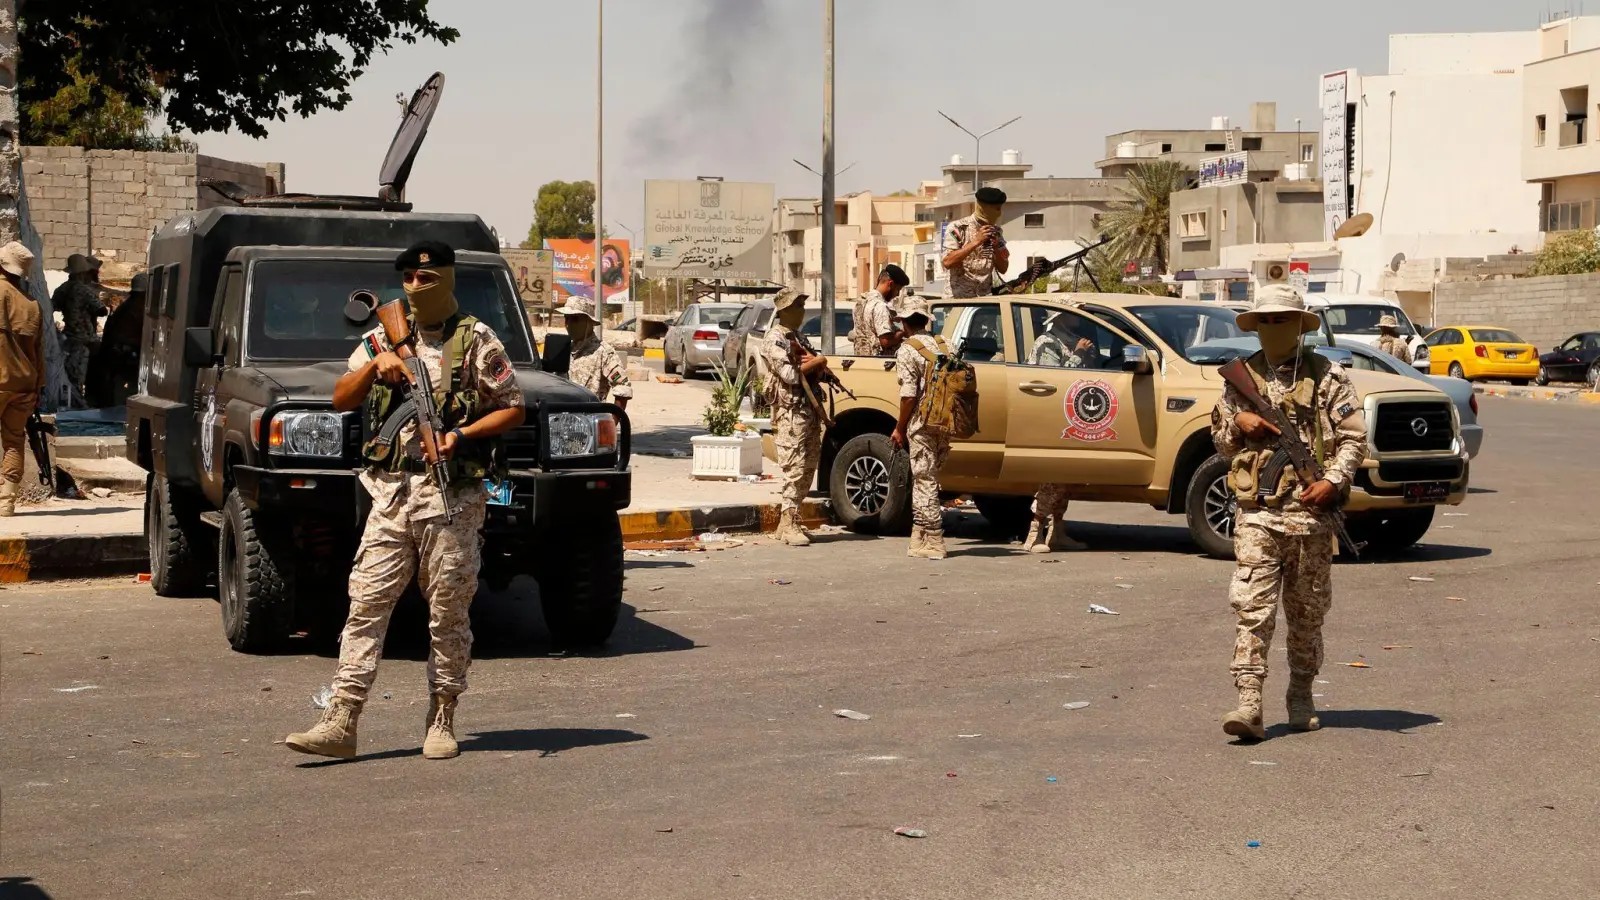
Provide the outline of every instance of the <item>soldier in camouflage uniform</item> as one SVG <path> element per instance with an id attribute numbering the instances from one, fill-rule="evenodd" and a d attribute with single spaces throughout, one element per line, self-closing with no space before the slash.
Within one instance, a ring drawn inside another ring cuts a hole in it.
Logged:
<path id="1" fill-rule="evenodd" d="M 624 364 L 615 348 L 601 340 L 594 328 L 598 324 L 593 300 L 573 295 L 557 312 L 565 317 L 565 326 L 571 341 L 571 352 L 568 379 L 592 392 L 601 401 L 609 400 L 624 409 L 634 394 Z"/>
<path id="2" fill-rule="evenodd" d="M 1069 501 L 1066 484 L 1048 483 L 1038 487 L 1032 508 L 1033 518 L 1023 547 L 1029 552 L 1041 554 L 1056 551 L 1079 551 L 1088 549 L 1086 545 L 1073 539 L 1065 532 L 1065 519 Z M 1030 352 L 1029 365 L 1057 368 L 1086 368 L 1094 359 L 1097 352 L 1092 339 L 1078 335 L 1072 331 L 1069 312 L 1057 311 L 1046 320 L 1046 331 L 1037 338 Z"/>
<path id="3" fill-rule="evenodd" d="M 907 297 L 901 306 L 904 338 L 896 354 L 895 371 L 900 390 L 900 413 L 892 438 L 894 445 L 908 451 L 912 475 L 912 507 L 913 529 L 907 556 L 943 560 L 946 556 L 938 477 L 950 450 L 951 438 L 948 433 L 928 428 L 919 414 L 919 406 L 929 385 L 930 364 L 919 351 L 919 347 L 936 348 L 936 342 L 924 331 L 931 322 L 931 313 L 925 299 L 918 297 Z"/>
<path id="4" fill-rule="evenodd" d="M 1304 300 L 1291 287 L 1276 285 L 1262 289 L 1253 308 L 1237 317 L 1240 329 L 1258 333 L 1263 348 L 1246 365 L 1261 394 L 1293 422 L 1302 441 L 1321 461 L 1325 479 L 1306 487 L 1290 471 L 1279 485 L 1261 486 L 1276 497 L 1260 502 L 1260 491 L 1239 486 L 1252 483 L 1275 447 L 1276 430 L 1229 384 L 1213 412 L 1212 434 L 1218 451 L 1232 460 L 1230 479 L 1240 502 L 1234 537 L 1237 566 L 1229 596 L 1238 618 L 1232 671 L 1239 697 L 1238 708 L 1223 717 L 1225 733 L 1258 741 L 1265 736 L 1260 698 L 1278 605 L 1283 606 L 1288 632 L 1289 685 L 1286 698 L 1290 728 L 1303 732 L 1319 727 L 1311 690 L 1323 660 L 1322 624 L 1331 606 L 1331 563 L 1335 539 L 1331 514 L 1343 501 L 1366 454 L 1366 427 L 1358 396 L 1342 368 L 1302 345 L 1302 335 L 1321 326 L 1317 316 L 1305 310 Z"/>
<path id="5" fill-rule="evenodd" d="M 982 187 L 975 192 L 975 213 L 947 224 L 942 241 L 942 266 L 948 273 L 951 295 L 956 298 L 990 296 L 995 274 L 1004 274 L 1009 268 L 1010 255 L 1000 225 L 1003 206 L 1007 198 L 1003 191 L 992 187 Z"/>
<path id="6" fill-rule="evenodd" d="M 876 289 L 862 296 L 855 304 L 852 337 L 855 356 L 893 356 L 897 331 L 894 321 L 893 303 L 902 290 L 909 284 L 909 278 L 899 265 L 888 264 L 880 275 Z"/>
<path id="7" fill-rule="evenodd" d="M 1400 336 L 1397 317 L 1390 315 L 1383 315 L 1379 321 L 1380 336 L 1376 344 L 1376 348 L 1408 364 L 1413 362 L 1412 354 L 1406 339 Z"/>
<path id="8" fill-rule="evenodd" d="M 774 298 L 775 322 L 763 338 L 760 351 L 768 373 L 767 392 L 771 406 L 775 445 L 783 479 L 779 527 L 774 537 L 791 546 L 805 546 L 812 543 L 801 522 L 801 506 L 811 488 L 820 458 L 822 430 L 821 417 L 806 396 L 801 380 L 814 376 L 826 368 L 827 358 L 819 353 L 802 359 L 792 348 L 792 341 L 804 319 L 806 295 L 785 287 Z"/>
<path id="9" fill-rule="evenodd" d="M 53 309 L 61 313 L 63 320 L 62 330 L 64 365 L 69 382 L 80 396 L 84 391 L 89 362 L 99 344 L 98 318 L 107 314 L 108 310 L 100 295 L 99 280 L 100 262 L 97 258 L 73 253 L 67 261 L 68 280 L 57 288 L 51 299 Z"/>
<path id="10" fill-rule="evenodd" d="M 430 610 L 429 709 L 422 755 L 441 760 L 459 755 L 452 722 L 459 696 L 466 688 L 472 638 L 469 615 L 481 563 L 481 534 L 487 499 L 484 483 L 495 439 L 524 422 L 524 400 L 503 345 L 488 326 L 460 313 L 454 294 L 454 252 L 448 245 L 429 241 L 415 245 L 397 258 L 413 320 L 414 351 L 429 373 L 448 431 L 440 436 L 440 452 L 452 462 L 448 497 L 442 495 L 424 459 L 415 420 L 404 425 L 387 453 L 369 442 L 365 452 L 368 462 L 358 479 L 373 501 L 349 583 L 351 605 L 343 634 L 333 696 L 321 720 L 307 732 L 289 735 L 285 744 L 298 752 L 343 758 L 355 756 L 357 720 L 375 679 L 390 615 L 414 574 Z M 365 334 L 348 360 L 348 371 L 335 386 L 334 407 L 344 412 L 365 406 L 370 424 L 381 425 L 400 409 L 400 392 L 391 387 L 407 380 L 407 370 L 379 327 Z M 449 524 L 443 518 L 446 503 L 457 510 Z"/>

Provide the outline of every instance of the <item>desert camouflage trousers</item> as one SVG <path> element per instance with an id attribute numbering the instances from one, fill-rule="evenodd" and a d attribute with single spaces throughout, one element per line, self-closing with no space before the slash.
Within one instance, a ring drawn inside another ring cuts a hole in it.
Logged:
<path id="1" fill-rule="evenodd" d="M 943 466 L 950 450 L 951 440 L 948 434 L 918 430 L 911 433 L 908 438 L 908 448 L 912 478 L 912 518 L 915 525 L 923 528 L 942 529 L 942 510 L 939 499 L 939 473 Z"/>
<path id="2" fill-rule="evenodd" d="M 338 672 L 332 686 L 336 695 L 359 703 L 365 700 L 374 682 L 391 614 L 414 574 L 429 609 L 430 654 L 427 668 L 430 692 L 455 696 L 465 691 L 472 644 L 469 609 L 476 591 L 481 560 L 481 531 L 487 506 L 482 495 L 463 501 L 462 510 L 448 526 L 440 516 L 414 521 L 374 511 L 368 518 L 349 583 L 350 612 L 342 634 Z"/>
<path id="3" fill-rule="evenodd" d="M 1292 674 L 1313 675 L 1321 669 L 1324 653 L 1321 629 L 1332 602 L 1331 584 L 1332 538 L 1327 532 L 1305 535 L 1290 535 L 1243 522 L 1236 527 L 1234 541 L 1238 565 L 1230 589 L 1230 602 L 1238 617 L 1235 648 L 1231 670 L 1236 682 L 1243 676 L 1267 677 L 1269 652 L 1278 608 L 1281 604 L 1288 629 L 1287 644 L 1289 666 Z"/>
<path id="4" fill-rule="evenodd" d="M 1048 520 L 1065 516 L 1069 503 L 1066 486 L 1062 484 L 1044 484 L 1039 487 L 1036 493 L 1032 509 L 1035 518 L 1044 520 Z"/>
<path id="5" fill-rule="evenodd" d="M 799 508 L 811 490 L 819 463 L 821 448 L 821 431 L 819 419 L 810 407 L 793 407 L 775 406 L 772 411 L 772 423 L 777 460 L 782 470 L 781 501 L 782 509 Z"/>

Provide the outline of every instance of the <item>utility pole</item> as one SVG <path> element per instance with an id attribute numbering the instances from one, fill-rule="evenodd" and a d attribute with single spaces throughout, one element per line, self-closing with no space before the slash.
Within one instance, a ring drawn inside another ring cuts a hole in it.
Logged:
<path id="1" fill-rule="evenodd" d="M 822 317 L 820 346 L 829 350 L 834 346 L 835 268 L 835 235 L 836 223 L 835 190 L 834 107 L 834 62 L 835 0 L 824 0 L 824 66 L 822 159 L 821 310 Z"/>
<path id="2" fill-rule="evenodd" d="M 594 296 L 597 324 L 595 330 L 597 335 L 602 335 L 606 309 L 603 294 L 603 256 L 602 251 L 603 215 L 602 195 L 603 175 L 603 98 L 604 92 L 603 69 L 603 48 L 604 0 L 597 0 L 596 135 L 596 163 L 594 221 L 595 230 L 593 246 L 594 260 Z"/>

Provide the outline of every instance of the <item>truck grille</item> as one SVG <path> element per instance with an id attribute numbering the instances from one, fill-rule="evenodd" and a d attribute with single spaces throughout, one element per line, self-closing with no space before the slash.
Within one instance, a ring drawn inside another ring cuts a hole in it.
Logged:
<path id="1" fill-rule="evenodd" d="M 1373 445 L 1378 452 L 1448 451 L 1452 448 L 1454 440 L 1453 420 L 1448 402 L 1416 401 L 1379 403 L 1371 430 Z"/>
<path id="2" fill-rule="evenodd" d="M 540 440 L 538 426 L 526 424 L 515 429 L 507 436 L 506 444 L 508 467 L 515 470 L 539 469 L 540 451 Z"/>

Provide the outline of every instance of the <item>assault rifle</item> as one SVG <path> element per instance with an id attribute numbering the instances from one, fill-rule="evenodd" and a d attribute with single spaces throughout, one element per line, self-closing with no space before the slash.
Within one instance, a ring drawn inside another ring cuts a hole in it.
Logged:
<path id="1" fill-rule="evenodd" d="M 1029 268 L 1028 272 L 1012 280 L 992 288 L 992 295 L 1006 295 L 1027 293 L 1032 284 L 1039 279 L 1069 265 L 1079 266 L 1088 277 L 1097 292 L 1101 291 L 1100 285 L 1091 269 L 1083 263 L 1090 253 L 1111 242 L 1111 236 L 1101 235 L 1098 241 L 1073 253 L 1054 261 L 1046 261 L 1041 265 L 1037 263 Z"/>
<path id="2" fill-rule="evenodd" d="M 841 391 L 853 401 L 857 399 L 830 368 L 824 366 L 820 371 L 812 375 L 801 375 L 801 385 L 809 404 L 816 410 L 826 426 L 830 427 L 835 423 L 831 412 L 833 405 L 833 391 Z M 790 334 L 788 351 L 791 363 L 798 369 L 807 358 L 818 355 L 817 350 L 810 345 L 805 336 L 796 331 Z M 827 393 L 828 403 L 826 409 L 819 395 Z"/>
<path id="3" fill-rule="evenodd" d="M 390 418 L 397 425 L 392 429 L 387 421 L 382 430 L 392 438 L 407 419 L 415 418 L 424 458 L 440 490 L 446 525 L 462 510 L 450 505 L 448 460 L 443 457 L 440 447 L 445 430 L 443 420 L 435 403 L 433 388 L 425 365 L 415 352 L 415 336 L 406 317 L 405 306 L 398 298 L 376 306 L 375 311 L 388 341 L 394 352 L 406 365 L 408 381 L 401 389 L 407 400 Z"/>
<path id="4" fill-rule="evenodd" d="M 54 497 L 57 493 L 54 472 L 49 453 L 48 436 L 56 433 L 56 426 L 52 423 L 45 423 L 36 408 L 26 423 L 26 434 L 28 443 L 37 465 L 40 482 Z"/>
<path id="5" fill-rule="evenodd" d="M 1236 358 L 1220 368 L 1219 373 L 1228 384 L 1233 386 L 1257 414 L 1278 430 L 1273 456 L 1263 468 L 1258 483 L 1275 490 L 1284 468 L 1289 465 L 1297 474 L 1302 490 L 1324 479 L 1324 471 L 1315 457 L 1300 438 L 1298 432 L 1282 411 L 1270 403 L 1259 391 L 1242 358 Z M 1366 544 L 1355 541 L 1349 532 L 1343 511 L 1336 506 L 1326 511 L 1332 519 L 1338 539 L 1357 557 Z"/>

